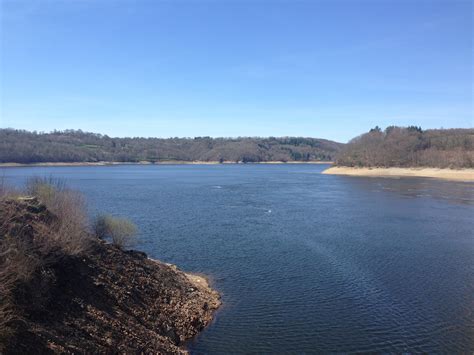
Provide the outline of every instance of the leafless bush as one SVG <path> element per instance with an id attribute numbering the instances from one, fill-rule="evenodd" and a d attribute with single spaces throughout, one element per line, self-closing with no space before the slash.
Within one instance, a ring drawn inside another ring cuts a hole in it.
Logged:
<path id="1" fill-rule="evenodd" d="M 56 217 L 52 223 L 51 228 L 48 228 L 41 234 L 43 246 L 59 247 L 68 254 L 78 254 L 86 251 L 89 246 L 90 238 L 87 232 L 88 228 L 88 221 L 85 203 L 83 196 L 78 192 L 68 189 L 62 180 L 51 178 L 33 178 L 28 181 L 26 189 L 27 193 L 38 198 L 40 202 L 45 204 L 49 211 Z"/>
<path id="2" fill-rule="evenodd" d="M 111 239 L 112 243 L 122 248 L 134 246 L 136 240 L 137 227 L 130 221 L 126 219 L 115 217 L 108 215 L 99 215 L 96 219 L 94 225 L 94 229 L 97 236 L 102 239 L 108 238 Z"/>

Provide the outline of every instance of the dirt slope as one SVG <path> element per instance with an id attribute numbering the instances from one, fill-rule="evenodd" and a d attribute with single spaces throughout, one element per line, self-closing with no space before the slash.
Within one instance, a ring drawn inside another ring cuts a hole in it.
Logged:
<path id="1" fill-rule="evenodd" d="M 33 250 L 44 261 L 35 271 L 32 277 L 16 286 L 14 297 L 15 308 L 24 320 L 12 322 L 13 333 L 5 343 L 5 353 L 125 353 L 182 353 L 184 342 L 194 336 L 212 320 L 213 312 L 220 306 L 219 295 L 210 289 L 205 282 L 200 282 L 172 266 L 150 259 L 143 253 L 135 251 L 125 251 L 94 238 L 88 251 L 79 255 L 67 255 L 55 250 Z M 15 233 L 17 238 L 29 239 L 34 246 L 36 229 L 46 228 L 52 218 L 41 204 L 35 201 L 15 202 L 17 219 L 1 220 L 3 233 L 0 238 L 6 238 L 5 230 Z"/>

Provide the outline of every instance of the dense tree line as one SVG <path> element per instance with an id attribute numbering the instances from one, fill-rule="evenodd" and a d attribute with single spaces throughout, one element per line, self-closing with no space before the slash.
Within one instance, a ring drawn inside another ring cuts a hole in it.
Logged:
<path id="1" fill-rule="evenodd" d="M 450 168 L 474 168 L 474 129 L 437 129 L 423 130 L 417 126 L 403 127 L 390 126 L 383 130 L 377 127 L 362 135 L 355 138 L 342 148 L 336 159 L 336 164 L 343 166 L 386 167 L 427 167 Z"/>
<path id="2" fill-rule="evenodd" d="M 0 129 L 0 162 L 30 163 L 47 162 L 89 162 L 110 161 L 114 162 L 165 161 L 218 161 L 247 162 L 276 161 L 328 161 L 333 159 L 342 146 L 342 144 L 322 139 L 291 137 L 277 138 L 273 137 L 265 138 L 214 138 L 206 137 L 184 138 L 115 138 L 104 135 L 75 130 L 55 131 L 48 133 L 41 133 L 10 129 Z"/>

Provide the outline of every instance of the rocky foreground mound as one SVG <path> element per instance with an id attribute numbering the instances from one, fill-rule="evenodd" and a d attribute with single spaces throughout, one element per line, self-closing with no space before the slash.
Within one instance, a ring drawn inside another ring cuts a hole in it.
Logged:
<path id="1" fill-rule="evenodd" d="M 211 321 L 214 312 L 220 304 L 218 294 L 210 289 L 204 279 L 186 274 L 172 266 L 146 258 L 146 254 L 135 251 L 126 251 L 97 239 L 91 238 L 87 250 L 79 253 L 65 253 L 58 247 L 46 247 L 37 241 L 44 237 L 55 217 L 35 199 L 18 201 L 2 201 L 0 208 L 0 241 L 3 245 L 4 270 L 13 268 L 13 264 L 20 254 L 11 253 L 11 246 L 20 245 L 33 256 L 24 260 L 37 260 L 30 275 L 15 282 L 8 296 L 10 305 L 2 303 L 4 315 L 11 317 L 11 321 L 4 324 L 1 353 L 170 353 L 183 353 L 185 341 L 193 337 Z M 4 256 L 12 254 L 17 258 L 9 260 Z M 8 240 L 10 250 L 5 246 Z"/>

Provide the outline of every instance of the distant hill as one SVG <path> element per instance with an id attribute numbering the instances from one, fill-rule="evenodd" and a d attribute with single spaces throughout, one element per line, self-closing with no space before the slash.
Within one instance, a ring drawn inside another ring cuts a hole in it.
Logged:
<path id="1" fill-rule="evenodd" d="M 245 162 L 284 161 L 332 161 L 344 144 L 322 139 L 294 137 L 270 138 L 213 138 L 207 137 L 185 138 L 115 138 L 104 135 L 74 130 L 56 131 L 49 133 L 40 133 L 10 129 L 0 129 L 0 162 L 25 163 L 56 162 L 96 162 L 100 161 L 127 162 L 149 161 L 153 162 L 166 161 L 222 161 Z"/>
<path id="2" fill-rule="evenodd" d="M 355 138 L 342 148 L 335 160 L 336 165 L 354 167 L 425 167 L 448 168 L 474 168 L 474 129 L 438 129 L 422 130 L 419 126 L 403 127 L 391 126 L 383 130 L 377 127 L 362 135 Z"/>

